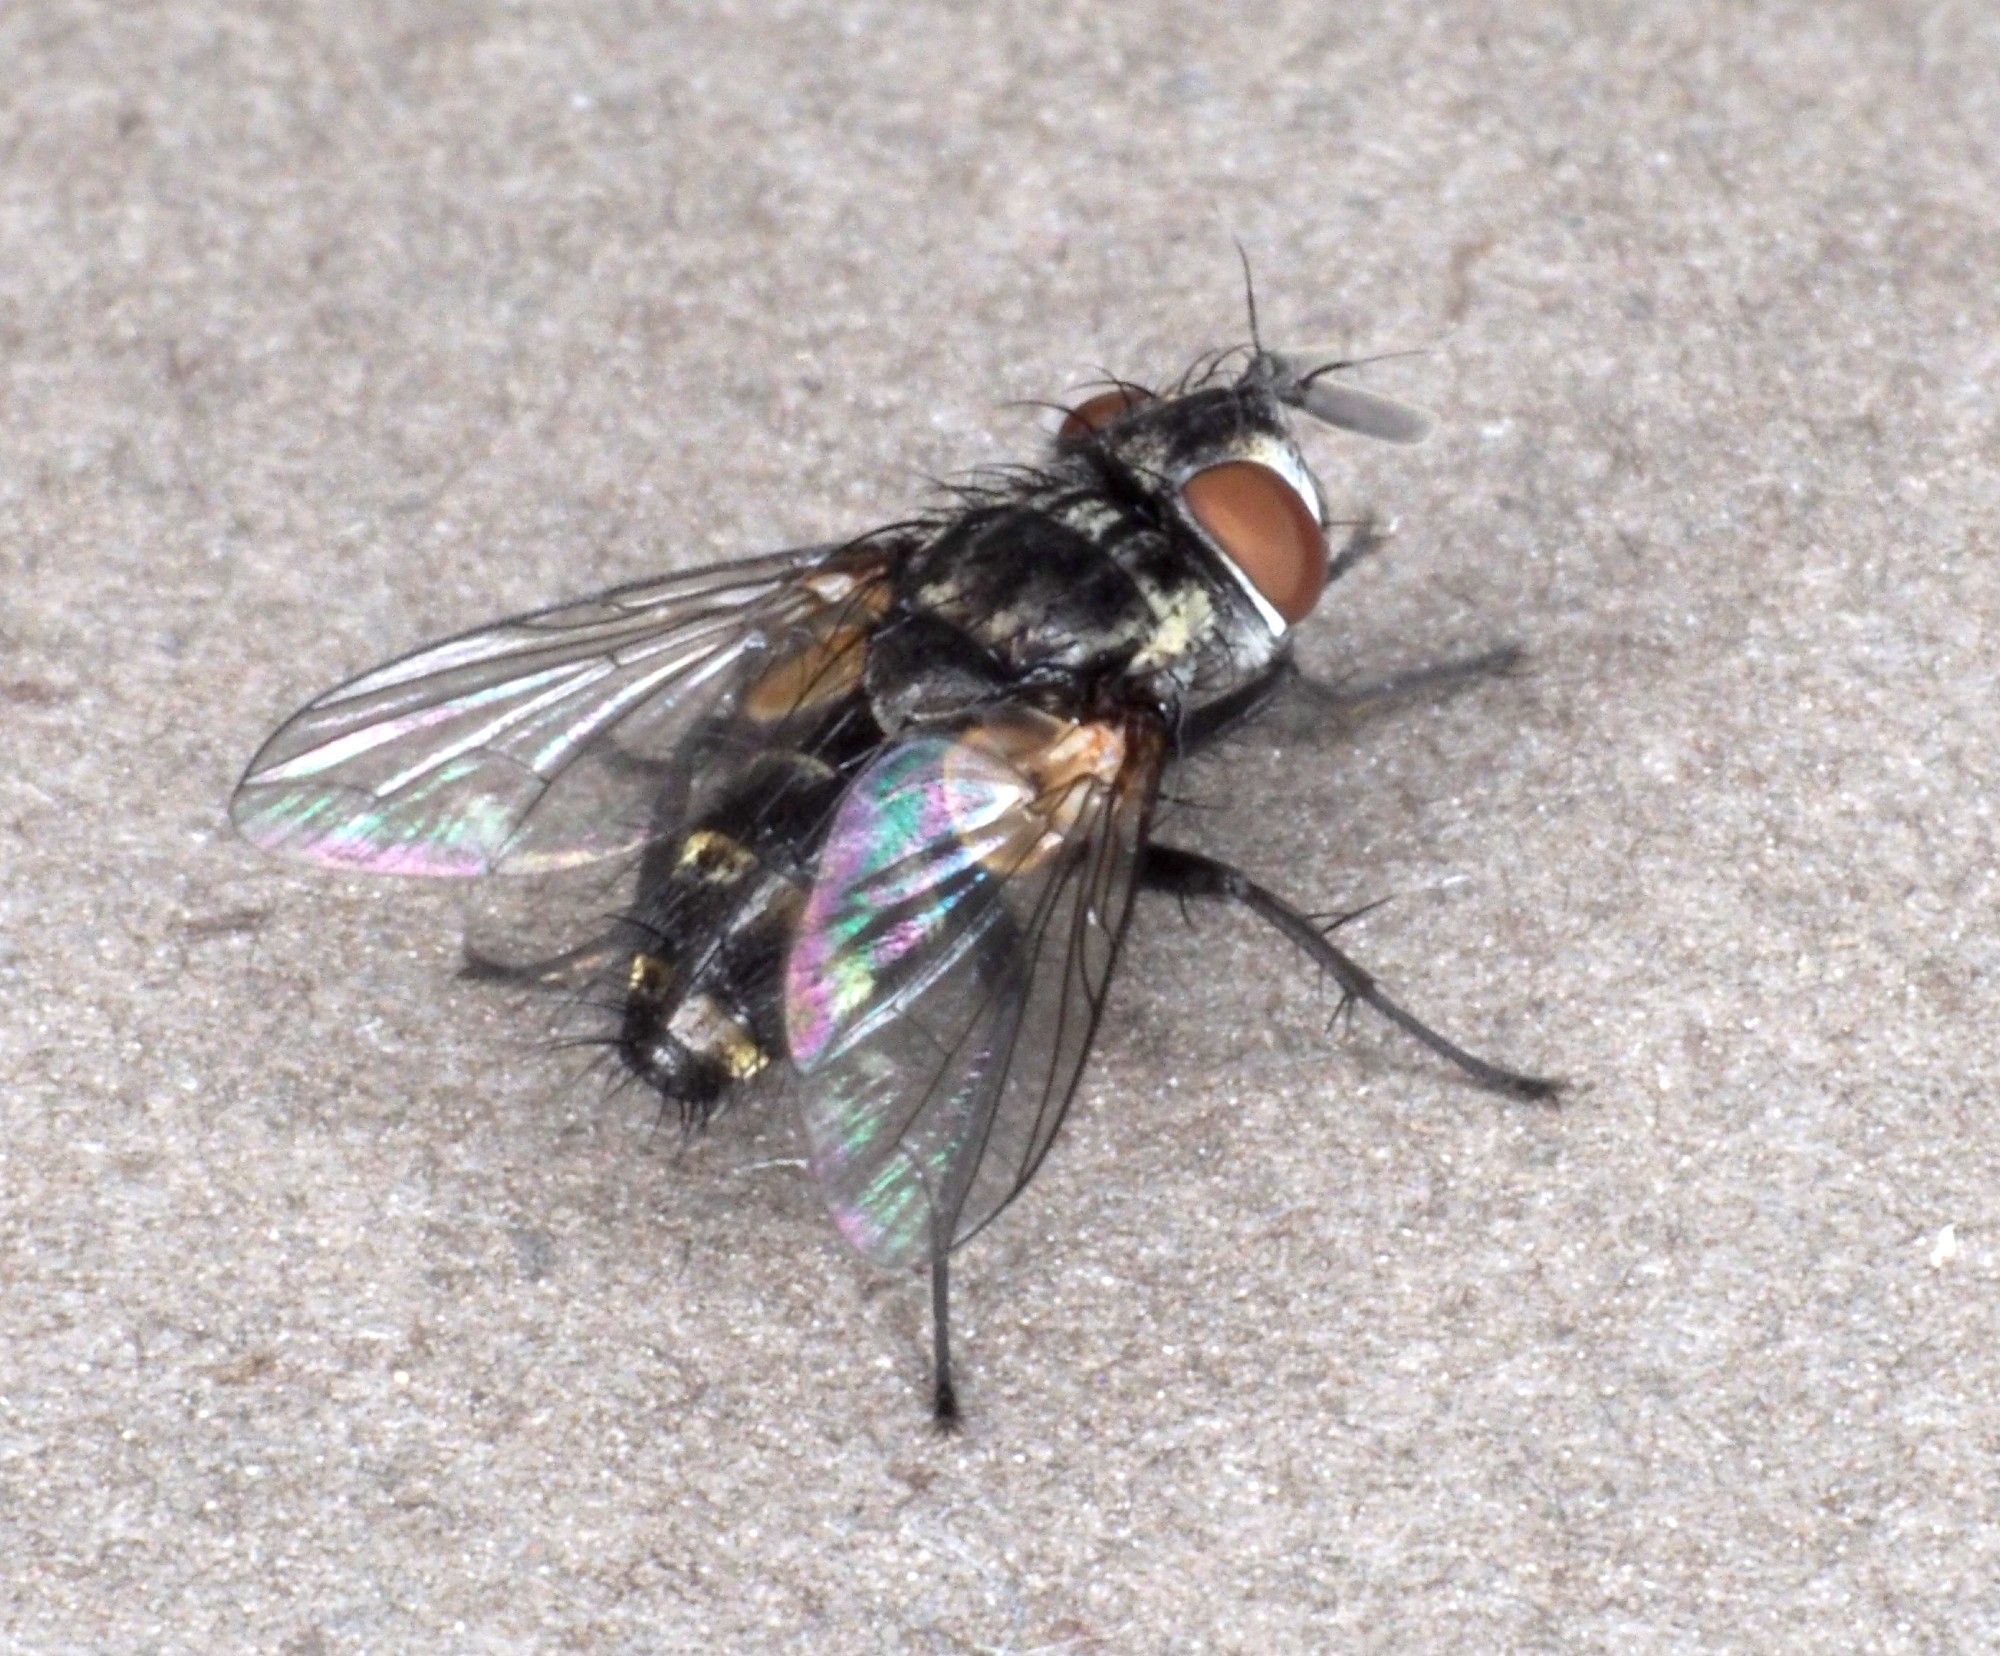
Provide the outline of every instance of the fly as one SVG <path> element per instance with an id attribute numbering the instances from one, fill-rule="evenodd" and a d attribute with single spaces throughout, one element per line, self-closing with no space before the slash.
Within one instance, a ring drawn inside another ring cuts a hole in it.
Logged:
<path id="1" fill-rule="evenodd" d="M 1121 382 L 1073 407 L 1038 464 L 973 481 L 927 515 L 843 541 L 650 580 L 473 631 L 373 670 L 308 704 L 263 745 L 233 796 L 233 820 L 252 843 L 346 869 L 475 879 L 632 859 L 627 912 L 555 957 L 521 964 L 474 960 L 477 974 L 579 986 L 611 1004 L 616 1058 L 696 1128 L 760 1076 L 791 1082 L 818 1187 L 846 1241 L 880 1267 L 929 1269 L 933 1302 L 933 1414 L 947 1428 L 959 1419 L 949 1350 L 948 1260 L 1029 1183 L 1053 1143 L 1087 1057 L 1137 892 L 1240 903 L 1274 926 L 1341 986 L 1483 1086 L 1534 1099 L 1557 1085 L 1477 1058 L 1403 1010 L 1314 920 L 1230 865 L 1151 837 L 1164 772 L 1261 706 L 1292 676 L 1291 633 L 1367 546 L 1364 531 L 1330 554 L 1325 496 L 1291 432 L 1293 418 L 1396 443 L 1423 435 L 1416 411 L 1333 377 L 1340 367 L 1251 345 L 1160 393 Z"/>

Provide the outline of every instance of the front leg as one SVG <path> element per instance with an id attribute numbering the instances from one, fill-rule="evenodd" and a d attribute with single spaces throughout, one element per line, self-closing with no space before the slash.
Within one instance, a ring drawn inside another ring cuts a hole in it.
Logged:
<path id="1" fill-rule="evenodd" d="M 1525 654 L 1519 645 L 1505 644 L 1468 656 L 1456 657 L 1378 679 L 1360 682 L 1342 680 L 1329 683 L 1297 673 L 1297 686 L 1318 705 L 1341 709 L 1364 709 L 1455 689 L 1483 677 L 1512 675 L 1520 666 Z"/>
<path id="2" fill-rule="evenodd" d="M 1156 844 L 1146 847 L 1140 869 L 1141 886 L 1182 897 L 1237 901 L 1270 923 L 1332 975 L 1348 999 L 1368 1005 L 1438 1055 L 1456 1065 L 1481 1086 L 1524 1099 L 1548 1100 L 1561 1091 L 1562 1082 L 1513 1071 L 1477 1057 L 1422 1022 L 1387 996 L 1370 973 L 1334 945 L 1319 925 L 1235 868 L 1197 852 Z"/>
<path id="3" fill-rule="evenodd" d="M 1524 654 L 1519 646 L 1510 644 L 1364 683 L 1328 683 L 1295 673 L 1299 687 L 1322 705 L 1361 707 L 1448 690 L 1487 675 L 1505 675 L 1517 668 Z M 1326 578 L 1329 585 L 1381 550 L 1395 533 L 1395 523 L 1381 524 L 1369 517 L 1352 525 L 1346 541 L 1330 556 Z"/>
<path id="4" fill-rule="evenodd" d="M 1364 560 L 1380 551 L 1395 533 L 1395 523 L 1380 524 L 1371 516 L 1349 523 L 1349 532 L 1342 545 L 1330 554 L 1325 579 L 1327 586 L 1332 584 Z"/>

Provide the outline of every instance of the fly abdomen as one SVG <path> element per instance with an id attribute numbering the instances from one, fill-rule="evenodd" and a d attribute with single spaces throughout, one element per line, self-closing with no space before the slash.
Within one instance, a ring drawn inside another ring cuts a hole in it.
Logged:
<path id="1" fill-rule="evenodd" d="M 750 1078 L 768 1062 L 768 1055 L 740 1016 L 721 1003 L 711 989 L 675 983 L 670 964 L 642 946 L 631 955 L 618 1049 L 631 1071 L 679 1106 L 685 1125 L 697 1125 L 714 1112 L 732 1081 Z"/>
<path id="2" fill-rule="evenodd" d="M 782 971 L 794 921 L 804 900 L 805 862 L 812 825 L 822 820 L 840 791 L 840 772 L 826 761 L 794 749 L 766 753 L 679 840 L 648 861 L 628 923 L 630 949 L 622 961 L 622 1017 L 616 1045 L 627 1067 L 678 1107 L 685 1126 L 698 1128 L 727 1103 L 732 1086 L 750 1080 L 783 1054 Z"/>

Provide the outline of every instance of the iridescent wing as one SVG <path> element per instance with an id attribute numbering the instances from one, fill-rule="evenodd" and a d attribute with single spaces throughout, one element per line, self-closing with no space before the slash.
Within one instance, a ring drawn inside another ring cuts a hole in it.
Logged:
<path id="1" fill-rule="evenodd" d="M 345 684 L 306 706 L 273 735 L 252 761 L 231 803 L 235 825 L 254 844 L 325 863 L 376 871 L 438 876 L 547 871 L 629 851 L 651 831 L 658 771 L 693 724 L 775 643 L 795 634 L 824 638 L 843 631 L 843 618 L 878 612 L 892 551 L 883 543 L 857 543 L 782 553 L 625 586 L 579 602 L 534 612 L 424 648 Z"/>
<path id="2" fill-rule="evenodd" d="M 1138 857 L 1166 746 L 1163 731 L 1149 718 L 1079 724 L 1005 707 L 961 731 L 913 733 L 885 749 L 850 784 L 831 824 L 785 967 L 785 1019 L 813 1170 L 842 1233 L 861 1252 L 890 1267 L 925 1259 L 977 1232 L 1026 1184 L 1053 1141 L 1086 1058 L 1131 903 Z"/>

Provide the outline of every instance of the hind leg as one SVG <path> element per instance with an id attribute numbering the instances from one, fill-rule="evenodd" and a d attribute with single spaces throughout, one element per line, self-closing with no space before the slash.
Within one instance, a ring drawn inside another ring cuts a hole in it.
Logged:
<path id="1" fill-rule="evenodd" d="M 1331 942 L 1322 927 L 1233 867 L 1189 850 L 1157 844 L 1146 847 L 1140 873 L 1142 886 L 1182 897 L 1239 902 L 1276 928 L 1331 974 L 1349 1000 L 1366 1004 L 1482 1086 L 1525 1099 L 1546 1100 L 1555 1097 L 1563 1083 L 1518 1072 L 1479 1058 L 1416 1018 L 1387 995 L 1369 972 Z"/>
<path id="2" fill-rule="evenodd" d="M 506 962 L 467 943 L 458 975 L 462 980 L 510 984 L 526 987 L 576 987 L 596 979 L 626 947 L 616 937 L 605 937 L 541 959 L 523 962 Z"/>

